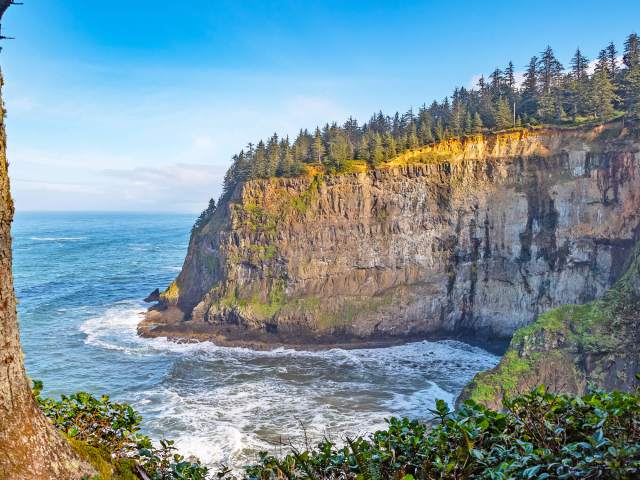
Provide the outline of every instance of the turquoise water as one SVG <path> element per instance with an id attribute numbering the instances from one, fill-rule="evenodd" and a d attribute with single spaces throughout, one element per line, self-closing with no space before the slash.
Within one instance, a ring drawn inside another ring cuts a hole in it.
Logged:
<path id="1" fill-rule="evenodd" d="M 144 416 L 144 430 L 155 438 L 175 438 L 183 453 L 196 455 L 209 464 L 225 463 L 237 467 L 251 460 L 258 450 L 279 450 L 281 442 L 301 442 L 303 425 L 314 439 L 326 434 L 336 439 L 382 427 L 384 418 L 395 414 L 427 419 L 437 397 L 452 402 L 466 382 L 478 371 L 494 366 L 499 358 L 478 348 L 454 341 L 418 342 L 396 347 L 349 351 L 336 349 L 323 352 L 298 352 L 282 349 L 271 352 L 254 352 L 246 349 L 218 347 L 210 343 L 177 344 L 161 339 L 141 339 L 134 333 L 145 304 L 140 300 L 156 287 L 164 288 L 179 272 L 186 250 L 193 216 L 169 214 L 21 213 L 14 221 L 14 272 L 22 341 L 29 376 L 45 381 L 45 394 L 54 395 L 84 390 L 132 403 Z"/>

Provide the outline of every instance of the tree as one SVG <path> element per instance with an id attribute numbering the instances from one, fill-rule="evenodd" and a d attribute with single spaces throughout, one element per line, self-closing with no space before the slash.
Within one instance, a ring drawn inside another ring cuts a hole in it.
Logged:
<path id="1" fill-rule="evenodd" d="M 342 132 L 333 133 L 329 142 L 328 159 L 330 165 L 339 171 L 343 168 L 350 156 L 350 149 L 348 140 Z"/>
<path id="2" fill-rule="evenodd" d="M 624 45 L 624 49 L 623 62 L 630 71 L 633 67 L 640 65 L 640 39 L 636 33 L 631 33 L 628 37 Z"/>
<path id="3" fill-rule="evenodd" d="M 480 115 L 477 111 L 474 115 L 473 120 L 473 133 L 482 133 L 483 129 L 483 123 Z"/>
<path id="4" fill-rule="evenodd" d="M 623 86 L 624 94 L 624 103 L 628 115 L 632 118 L 640 119 L 640 62 L 634 66 L 626 73 Z"/>
<path id="5" fill-rule="evenodd" d="M 614 86 L 610 79 L 607 70 L 601 70 L 596 72 L 595 72 L 591 80 L 590 99 L 593 114 L 600 119 L 605 119 L 611 116 L 614 112 L 613 104 L 618 98 L 615 92 Z"/>
<path id="6" fill-rule="evenodd" d="M 524 74 L 524 78 L 522 94 L 521 109 L 522 112 L 528 115 L 534 114 L 537 110 L 537 104 L 539 96 L 537 76 L 538 68 L 538 59 L 535 55 L 531 59 Z"/>
<path id="7" fill-rule="evenodd" d="M 503 98 L 498 101 L 496 117 L 496 129 L 501 130 L 507 129 L 513 126 L 513 121 L 511 109 L 506 99 Z"/>
<path id="8" fill-rule="evenodd" d="M 617 58 L 618 52 L 614 43 L 610 42 L 606 49 L 606 52 L 608 60 L 608 66 L 610 74 L 612 81 L 617 76 L 618 72 L 618 62 Z"/>
<path id="9" fill-rule="evenodd" d="M 540 86 L 540 96 L 538 108 L 539 115 L 545 120 L 559 120 L 563 114 L 562 103 L 559 97 L 560 84 L 562 77 L 563 66 L 557 59 L 552 49 L 549 45 L 542 53 L 538 65 L 538 74 Z"/>
<path id="10" fill-rule="evenodd" d="M 71 447 L 46 419 L 36 404 L 24 369 L 23 354 L 20 344 L 12 272 L 11 226 L 14 210 L 10 192 L 6 153 L 6 139 L 4 121 L 4 110 L 0 108 L 0 343 L 0 441 L 0 478 L 13 480 L 42 479 L 50 480 L 67 479 L 78 479 L 95 475 L 93 469 L 78 457 Z M 0 18 L 8 6 L 7 2 L 0 1 Z M 0 97 L 3 82 L 0 72 Z"/>
<path id="11" fill-rule="evenodd" d="M 314 135 L 313 140 L 311 147 L 313 161 L 321 164 L 323 160 L 325 154 L 325 150 L 320 130 L 319 128 L 316 128 Z"/>
<path id="12" fill-rule="evenodd" d="M 466 112 L 465 121 L 465 134 L 471 134 L 473 131 L 473 122 L 472 117 L 469 111 Z"/>
<path id="13" fill-rule="evenodd" d="M 370 147 L 371 149 L 369 159 L 371 164 L 375 166 L 384 161 L 384 147 L 381 135 L 377 132 L 373 134 L 373 141 L 370 142 Z"/>
<path id="14" fill-rule="evenodd" d="M 570 108 L 570 114 L 575 118 L 579 114 L 584 114 L 588 107 L 589 85 L 588 86 L 589 77 L 587 72 L 589 61 L 581 52 L 578 47 L 571 61 L 571 73 L 567 81 L 566 95 Z M 605 67 L 608 68 L 608 62 L 606 58 L 606 53 L 604 50 L 605 56 Z M 605 75 L 609 74 L 605 70 Z"/>

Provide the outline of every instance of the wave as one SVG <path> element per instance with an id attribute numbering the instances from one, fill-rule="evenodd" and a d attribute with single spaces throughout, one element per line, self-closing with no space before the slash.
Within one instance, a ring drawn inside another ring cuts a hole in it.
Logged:
<path id="1" fill-rule="evenodd" d="M 124 301 L 111 306 L 105 312 L 82 323 L 80 329 L 85 335 L 85 343 L 94 348 L 120 352 L 132 361 L 147 365 L 151 362 L 165 373 L 150 385 L 145 377 L 129 391 L 128 398 L 143 415 L 145 431 L 154 438 L 173 437 L 179 449 L 187 455 L 194 455 L 211 466 L 225 464 L 237 469 L 254 460 L 258 451 L 285 451 L 288 444 L 303 446 L 306 434 L 314 444 L 325 436 L 341 444 L 345 436 L 363 435 L 385 427 L 384 419 L 395 416 L 429 419 L 437 399 L 443 399 L 451 406 L 462 387 L 477 371 L 495 366 L 499 357 L 457 341 L 425 341 L 378 349 L 303 351 L 281 348 L 271 351 L 255 351 L 244 348 L 219 347 L 209 342 L 177 344 L 160 338 L 150 339 L 138 337 L 135 331 L 145 305 L 132 301 Z"/>
<path id="2" fill-rule="evenodd" d="M 41 237 L 33 236 L 28 238 L 33 241 L 45 241 L 50 242 L 71 241 L 79 241 L 86 240 L 89 238 L 87 237 Z"/>

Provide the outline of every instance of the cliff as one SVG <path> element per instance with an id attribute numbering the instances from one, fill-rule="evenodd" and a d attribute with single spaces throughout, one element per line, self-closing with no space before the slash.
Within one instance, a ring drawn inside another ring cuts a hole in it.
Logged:
<path id="1" fill-rule="evenodd" d="M 192 336 L 226 342 L 332 343 L 468 333 L 487 338 L 509 338 L 517 328 L 530 324 L 541 312 L 564 304 L 585 303 L 603 294 L 622 273 L 640 222 L 640 141 L 637 127 L 617 122 L 594 128 L 571 130 L 529 130 L 452 140 L 406 153 L 376 170 L 337 175 L 321 175 L 249 181 L 238 186 L 204 225 L 194 230 L 182 271 L 139 327 L 142 335 Z"/>
<path id="2" fill-rule="evenodd" d="M 505 355 L 494 369 L 478 374 L 461 395 L 459 402 L 469 398 L 495 409 L 501 408 L 504 396 L 512 398 L 517 395 L 528 391 L 543 383 L 552 391 L 583 395 L 590 386 L 607 390 L 635 391 L 640 384 L 636 375 L 640 372 L 640 352 L 638 348 L 640 337 L 640 241 L 630 260 L 628 269 L 621 279 L 598 300 L 582 305 L 566 305 L 544 313 L 531 325 L 517 330 Z"/>

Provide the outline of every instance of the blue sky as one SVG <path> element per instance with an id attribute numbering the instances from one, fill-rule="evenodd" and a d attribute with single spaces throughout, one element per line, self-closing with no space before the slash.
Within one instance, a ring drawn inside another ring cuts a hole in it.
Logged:
<path id="1" fill-rule="evenodd" d="M 17 39 L 4 42 L 0 57 L 5 77 L 5 97 L 13 192 L 18 210 L 117 210 L 198 212 L 220 193 L 221 181 L 232 155 L 248 142 L 274 133 L 294 135 L 300 127 L 310 127 L 330 121 L 344 121 L 350 114 L 363 121 L 374 111 L 403 111 L 449 94 L 456 85 L 469 86 L 480 73 L 487 73 L 511 60 L 520 69 L 549 43 L 566 64 L 578 44 L 591 59 L 611 40 L 621 48 L 627 34 L 640 28 L 640 3 L 626 0 L 607 3 L 595 0 L 518 2 L 496 1 L 385 2 L 369 1 L 294 2 L 189 0 L 181 1 L 142 0 L 119 3 L 91 0 L 25 0 L 25 5 L 12 7 L 4 17 L 3 33 Z"/>

